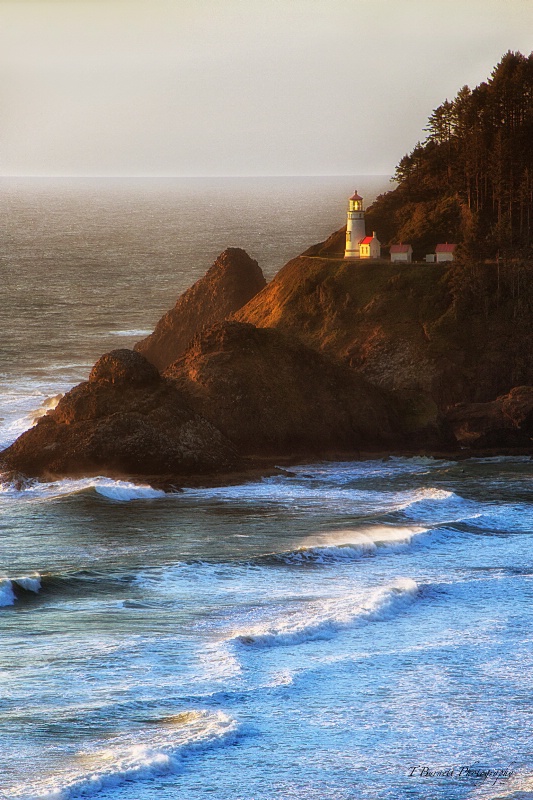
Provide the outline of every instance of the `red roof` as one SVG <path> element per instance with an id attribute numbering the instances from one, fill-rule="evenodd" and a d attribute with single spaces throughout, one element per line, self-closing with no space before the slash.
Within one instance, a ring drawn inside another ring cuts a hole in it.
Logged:
<path id="1" fill-rule="evenodd" d="M 362 201 L 363 199 L 357 192 L 357 190 L 356 189 L 354 193 L 349 199 L 349 200 L 356 201 Z"/>
<path id="2" fill-rule="evenodd" d="M 360 240 L 359 244 L 370 244 L 373 240 L 374 237 L 372 236 L 367 236 Z"/>
<path id="3" fill-rule="evenodd" d="M 390 246 L 390 253 L 408 253 L 412 248 L 410 244 L 396 244 Z"/>
<path id="4" fill-rule="evenodd" d="M 439 244 L 436 246 L 435 253 L 453 253 L 456 248 L 457 244 L 450 244 L 447 243 L 443 244 Z"/>

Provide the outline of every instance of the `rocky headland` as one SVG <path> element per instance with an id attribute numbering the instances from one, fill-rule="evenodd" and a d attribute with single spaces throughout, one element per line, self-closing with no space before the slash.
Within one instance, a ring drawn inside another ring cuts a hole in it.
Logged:
<path id="1" fill-rule="evenodd" d="M 183 354 L 194 337 L 207 327 L 223 321 L 244 305 L 266 285 L 266 281 L 257 262 L 249 257 L 245 251 L 239 248 L 229 248 L 220 254 L 212 266 L 203 277 L 179 297 L 174 308 L 164 314 L 157 324 L 152 334 L 136 344 L 134 349 L 142 354 L 160 370 L 163 370 Z"/>
<path id="2" fill-rule="evenodd" d="M 216 480 L 297 460 L 396 452 L 455 455 L 533 453 L 533 249 L 530 220 L 533 166 L 533 55 L 507 52 L 485 83 L 472 90 L 464 86 L 453 101 L 446 100 L 428 119 L 427 137 L 399 162 L 394 178 L 397 188 L 380 196 L 364 214 L 367 228 L 378 231 L 383 245 L 409 241 L 418 260 L 442 241 L 459 243 L 453 264 L 395 263 L 384 260 L 344 261 L 345 227 L 286 264 L 268 285 L 258 264 L 239 248 L 229 248 L 160 320 L 152 334 L 135 346 L 135 351 L 116 350 L 100 358 L 87 381 L 68 392 L 59 403 L 0 455 L 0 470 L 41 478 L 102 474 L 143 478 L 165 485 Z"/>
<path id="3" fill-rule="evenodd" d="M 498 294 L 491 294 L 496 276 L 493 267 L 466 267 L 378 262 L 350 263 L 336 257 L 331 241 L 316 246 L 290 262 L 267 285 L 258 264 L 237 248 L 224 251 L 205 276 L 183 295 L 157 325 L 154 333 L 131 350 L 116 350 L 99 358 L 87 381 L 77 386 L 0 456 L 0 465 L 5 472 L 45 479 L 96 474 L 141 479 L 166 486 L 215 481 L 305 459 L 340 458 L 389 452 L 468 455 L 490 452 L 532 452 L 533 427 L 533 337 L 529 304 L 518 300 L 498 275 Z"/>

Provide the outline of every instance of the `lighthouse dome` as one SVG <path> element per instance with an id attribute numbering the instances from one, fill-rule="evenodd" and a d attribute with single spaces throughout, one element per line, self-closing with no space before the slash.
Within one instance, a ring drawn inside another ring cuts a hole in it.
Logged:
<path id="1" fill-rule="evenodd" d="M 354 201 L 362 201 L 363 199 L 357 192 L 357 190 L 355 190 L 353 195 L 349 198 L 349 200 Z"/>

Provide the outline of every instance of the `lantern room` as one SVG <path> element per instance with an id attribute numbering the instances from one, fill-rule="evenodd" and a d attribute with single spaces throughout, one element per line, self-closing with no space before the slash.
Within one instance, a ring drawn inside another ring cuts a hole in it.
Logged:
<path id="1" fill-rule="evenodd" d="M 363 211 L 363 199 L 356 191 L 349 199 L 349 211 Z"/>

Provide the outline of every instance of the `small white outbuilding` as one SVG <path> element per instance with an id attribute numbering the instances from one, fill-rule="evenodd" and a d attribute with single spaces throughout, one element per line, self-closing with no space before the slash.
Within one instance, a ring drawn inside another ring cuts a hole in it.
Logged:
<path id="1" fill-rule="evenodd" d="M 455 244 L 443 243 L 445 244 L 438 244 L 435 249 L 436 261 L 439 262 L 454 261 L 454 253 L 457 245 Z"/>
<path id="2" fill-rule="evenodd" d="M 394 244 L 390 246 L 390 256 L 391 262 L 398 262 L 411 263 L 413 250 L 411 244 Z"/>

